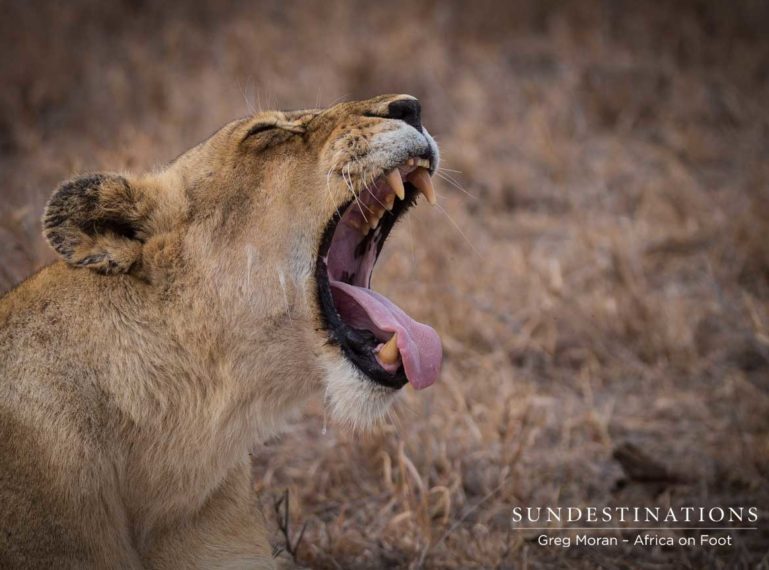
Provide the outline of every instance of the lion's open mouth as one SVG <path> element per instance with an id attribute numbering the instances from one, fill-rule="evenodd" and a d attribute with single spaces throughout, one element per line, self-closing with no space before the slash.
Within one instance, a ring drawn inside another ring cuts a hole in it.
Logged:
<path id="1" fill-rule="evenodd" d="M 432 328 L 414 320 L 390 300 L 370 288 L 371 275 L 379 253 L 396 220 L 415 203 L 419 193 L 424 194 L 430 203 L 435 203 L 435 196 L 430 177 L 431 161 L 429 155 L 410 159 L 376 180 L 330 220 L 320 247 L 316 272 L 322 313 L 332 341 L 339 344 L 345 356 L 372 380 L 389 387 L 400 388 L 408 381 L 417 389 L 425 388 L 435 381 L 440 370 L 442 351 L 439 337 Z"/>

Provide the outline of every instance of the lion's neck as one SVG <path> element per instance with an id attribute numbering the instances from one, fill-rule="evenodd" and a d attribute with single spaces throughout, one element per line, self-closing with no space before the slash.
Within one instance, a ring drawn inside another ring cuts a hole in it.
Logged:
<path id="1" fill-rule="evenodd" d="M 125 416 L 122 439 L 131 442 L 125 457 L 123 486 L 127 504 L 136 505 L 131 517 L 141 522 L 135 526 L 147 529 L 189 516 L 201 507 L 234 466 L 245 459 L 250 449 L 280 429 L 282 419 L 308 397 L 319 384 L 313 373 L 295 356 L 306 351 L 289 318 L 282 315 L 241 322 L 236 329 L 219 323 L 212 315 L 216 305 L 196 306 L 194 302 L 186 304 L 184 314 L 165 314 L 150 318 L 131 331 L 140 346 L 113 360 L 115 366 L 128 367 L 135 382 L 132 386 L 110 386 Z"/>

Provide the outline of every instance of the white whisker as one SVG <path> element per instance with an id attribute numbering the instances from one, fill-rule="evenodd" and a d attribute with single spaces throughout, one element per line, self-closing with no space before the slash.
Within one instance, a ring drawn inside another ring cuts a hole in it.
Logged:
<path id="1" fill-rule="evenodd" d="M 369 191 L 369 193 L 380 205 L 385 206 L 378 199 L 374 193 L 369 190 L 374 187 L 376 180 L 372 171 L 369 175 L 368 166 L 364 164 L 362 167 L 362 176 L 363 188 Z M 355 158 L 351 159 L 358 165 L 361 164 L 359 160 Z M 363 204 L 369 212 L 373 213 L 373 210 L 364 204 Z M 366 181 L 370 175 L 371 180 L 370 184 Z M 362 188 L 361 192 L 364 190 Z"/>
<path id="2" fill-rule="evenodd" d="M 254 107 L 248 96 L 248 90 L 246 85 L 241 84 L 240 80 L 238 80 L 238 85 L 242 93 L 248 112 L 252 115 L 257 114 Z"/>
<path id="3" fill-rule="evenodd" d="M 339 210 L 338 205 L 335 204 L 330 186 L 330 178 L 331 174 L 334 169 L 333 165 L 327 173 L 326 178 L 326 184 L 327 198 L 330 200 L 332 207 L 333 205 L 339 218 L 341 218 L 342 215 Z"/>
<path id="4" fill-rule="evenodd" d="M 470 197 L 477 200 L 479 198 L 466 190 L 455 180 L 450 176 L 441 171 L 442 169 L 436 172 L 439 177 L 447 182 L 457 189 L 465 194 Z"/>
<path id="5" fill-rule="evenodd" d="M 361 214 L 366 222 L 368 223 L 368 219 L 363 211 L 361 202 L 360 201 L 354 190 L 354 186 L 352 180 L 349 170 L 352 164 L 348 162 L 342 170 L 342 176 L 345 181 L 347 186 L 353 197 Z M 345 170 L 348 170 L 347 175 L 345 175 Z"/>
<path id="6" fill-rule="evenodd" d="M 371 178 L 371 183 L 369 184 L 366 183 L 366 176 L 365 173 L 363 179 L 364 181 L 364 186 L 369 189 L 375 187 L 377 177 L 374 176 L 374 172 L 371 172 L 370 176 Z M 369 190 L 369 192 L 374 199 L 382 208 L 387 209 L 384 203 L 382 203 L 376 195 L 376 193 Z M 368 207 L 367 209 L 371 211 Z"/>
<path id="7" fill-rule="evenodd" d="M 411 216 L 405 216 L 408 230 L 410 238 L 410 247 L 412 262 L 412 276 L 414 271 L 417 266 L 416 251 L 411 219 Z"/>
<path id="8" fill-rule="evenodd" d="M 462 231 L 459 226 L 448 213 L 440 204 L 441 203 L 436 203 L 436 207 L 437 207 L 445 214 L 447 218 L 470 247 L 473 251 L 478 257 L 482 257 L 481 255 L 472 243 Z"/>

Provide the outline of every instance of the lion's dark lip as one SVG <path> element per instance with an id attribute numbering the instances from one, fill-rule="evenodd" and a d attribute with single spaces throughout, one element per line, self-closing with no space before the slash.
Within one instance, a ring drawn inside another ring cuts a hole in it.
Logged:
<path id="1" fill-rule="evenodd" d="M 393 373 L 384 369 L 377 360 L 374 351 L 379 342 L 371 332 L 352 328 L 343 322 L 335 306 L 330 285 L 326 259 L 336 227 L 353 200 L 350 200 L 334 214 L 327 224 L 323 234 L 318 252 L 315 272 L 322 325 L 327 330 L 330 342 L 339 346 L 346 358 L 351 362 L 367 377 L 379 385 L 396 390 L 402 388 L 408 381 L 402 365 Z M 398 200 L 394 205 L 390 216 L 383 218 L 380 227 L 376 253 L 378 257 L 390 232 L 401 215 L 414 205 L 419 193 L 413 185 L 406 183 L 406 196 L 404 200 Z M 373 233 L 364 239 L 372 239 Z"/>

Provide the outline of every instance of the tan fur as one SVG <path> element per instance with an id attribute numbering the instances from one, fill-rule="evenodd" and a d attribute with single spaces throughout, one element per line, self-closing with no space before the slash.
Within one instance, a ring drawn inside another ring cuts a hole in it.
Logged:
<path id="1" fill-rule="evenodd" d="M 78 178 L 61 186 L 51 198 L 44 217 L 44 234 L 63 259 L 42 270 L 0 300 L 0 568 L 272 568 L 274 564 L 252 490 L 247 450 L 278 429 L 287 412 L 315 394 L 325 394 L 340 419 L 362 426 L 383 413 L 394 394 L 362 378 L 328 341 L 318 310 L 314 269 L 321 235 L 333 212 L 367 181 L 413 143 L 417 132 L 400 121 L 382 119 L 390 102 L 403 96 L 383 96 L 368 101 L 344 103 L 322 111 L 263 113 L 228 125 L 160 171 L 139 176 L 109 174 Z M 276 126 L 243 140 L 246 132 L 258 125 Z"/>

